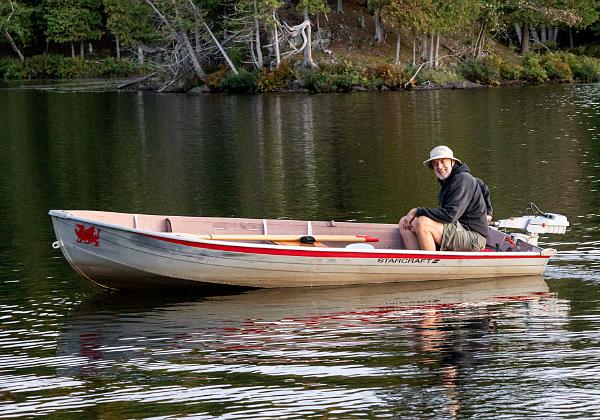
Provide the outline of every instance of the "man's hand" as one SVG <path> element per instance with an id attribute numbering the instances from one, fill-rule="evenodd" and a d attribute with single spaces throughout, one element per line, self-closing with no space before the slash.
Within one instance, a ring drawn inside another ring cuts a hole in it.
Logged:
<path id="1" fill-rule="evenodd" d="M 487 215 L 486 217 L 487 219 L 488 225 L 491 224 L 492 218 L 492 216 L 491 215 Z"/>
<path id="2" fill-rule="evenodd" d="M 417 210 L 418 209 L 414 208 L 407 213 L 407 215 L 402 218 L 399 223 L 403 228 L 407 230 L 412 231 L 412 223 L 416 216 L 416 212 Z"/>

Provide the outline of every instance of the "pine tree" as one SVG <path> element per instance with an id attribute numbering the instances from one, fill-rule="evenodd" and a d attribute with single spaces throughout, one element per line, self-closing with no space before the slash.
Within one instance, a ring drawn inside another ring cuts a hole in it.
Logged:
<path id="1" fill-rule="evenodd" d="M 99 39 L 101 35 L 101 22 L 102 16 L 100 10 L 100 5 L 99 0 L 44 0 L 44 16 L 46 23 L 46 36 L 49 41 L 60 43 L 65 43 L 69 42 L 71 45 L 71 55 L 75 58 L 75 53 L 74 42 L 80 41 L 80 52 L 82 59 L 84 55 L 83 43 L 88 40 L 95 39 Z"/>
<path id="2" fill-rule="evenodd" d="M 16 0 L 4 0 L 0 2 L 0 34 L 5 38 L 21 61 L 25 60 L 19 44 L 26 45 L 31 41 L 33 33 L 33 27 L 31 18 L 34 8 L 26 5 Z"/>
<path id="3" fill-rule="evenodd" d="M 144 0 L 103 0 L 104 8 L 107 17 L 106 24 L 108 30 L 115 36 L 116 52 L 117 59 L 121 59 L 121 46 L 130 47 L 137 47 L 138 51 L 138 60 L 143 64 L 143 56 L 142 43 L 157 41 L 159 37 L 155 30 L 151 20 L 152 10 Z"/>

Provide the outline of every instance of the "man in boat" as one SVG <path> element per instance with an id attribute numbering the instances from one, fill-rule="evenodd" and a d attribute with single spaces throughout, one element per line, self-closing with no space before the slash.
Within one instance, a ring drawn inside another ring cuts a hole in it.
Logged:
<path id="1" fill-rule="evenodd" d="M 440 208 L 429 208 L 419 207 L 411 209 L 399 222 L 400 233 L 407 249 L 418 249 L 430 251 L 440 250 L 449 251 L 480 251 L 485 247 L 488 230 L 488 225 L 491 220 L 492 208 L 488 188 L 482 180 L 471 175 L 469 167 L 454 156 L 452 150 L 446 146 L 438 146 L 431 150 L 429 159 L 423 162 L 425 166 L 433 170 L 441 186 L 439 197 Z"/>

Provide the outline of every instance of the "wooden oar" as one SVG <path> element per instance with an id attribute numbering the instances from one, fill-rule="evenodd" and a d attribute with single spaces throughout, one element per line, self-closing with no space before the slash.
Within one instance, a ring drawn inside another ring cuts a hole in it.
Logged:
<path id="1" fill-rule="evenodd" d="M 265 241 L 288 242 L 299 242 L 307 244 L 318 242 L 379 242 L 379 238 L 373 237 L 366 235 L 296 235 L 265 235 L 261 234 L 255 235 L 239 235 L 215 234 L 211 235 L 199 234 L 194 234 L 193 236 L 199 239 L 229 241 Z"/>

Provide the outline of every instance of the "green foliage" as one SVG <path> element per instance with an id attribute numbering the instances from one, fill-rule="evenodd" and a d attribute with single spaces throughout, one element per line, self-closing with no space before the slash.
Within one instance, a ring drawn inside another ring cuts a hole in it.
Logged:
<path id="1" fill-rule="evenodd" d="M 500 65 L 500 76 L 502 80 L 507 81 L 517 81 L 522 79 L 524 70 L 522 66 L 517 64 L 512 64 L 503 60 Z"/>
<path id="2" fill-rule="evenodd" d="M 108 57 L 99 63 L 98 74 L 102 77 L 123 77 L 139 73 L 143 70 L 130 58 L 126 58 L 118 60 L 112 57 Z"/>
<path id="3" fill-rule="evenodd" d="M 548 75 L 542 63 L 539 54 L 530 53 L 523 56 L 523 71 L 522 76 L 524 80 L 533 83 L 543 83 L 548 81 Z"/>
<path id="4" fill-rule="evenodd" d="M 540 50 L 545 50 L 556 51 L 558 50 L 558 46 L 557 42 L 550 40 L 548 40 L 543 43 L 538 44 L 537 42 L 534 46 L 534 47 L 539 46 Z"/>
<path id="5" fill-rule="evenodd" d="M 572 68 L 574 77 L 582 82 L 588 83 L 595 82 L 600 82 L 600 59 L 589 57 L 578 57 Z"/>
<path id="6" fill-rule="evenodd" d="M 313 92 L 319 93 L 334 92 L 350 92 L 354 86 L 360 86 L 373 90 L 381 86 L 381 80 L 373 76 L 369 69 L 363 69 L 346 62 L 345 63 L 329 66 L 324 66 L 320 69 L 304 69 L 300 75 L 306 88 Z"/>
<path id="7" fill-rule="evenodd" d="M 281 0 L 236 0 L 236 6 L 237 10 L 244 11 L 253 19 L 256 18 L 259 22 L 264 23 L 267 27 L 272 27 L 276 25 L 276 23 L 273 12 L 281 8 L 285 3 Z"/>
<path id="8" fill-rule="evenodd" d="M 7 58 L 0 60 L 0 77 L 7 80 L 18 80 L 26 78 L 26 72 L 23 64 L 20 60 L 12 58 Z"/>
<path id="9" fill-rule="evenodd" d="M 367 0 L 367 6 L 369 10 L 373 12 L 376 11 L 382 10 L 385 6 L 391 2 L 391 0 Z"/>
<path id="10" fill-rule="evenodd" d="M 107 18 L 106 23 L 107 29 L 116 36 L 118 36 L 120 41 L 124 46 L 131 47 L 135 46 L 143 42 L 156 42 L 161 37 L 156 32 L 151 19 L 153 11 L 145 1 L 135 0 L 102 0 Z"/>
<path id="11" fill-rule="evenodd" d="M 525 78 L 524 73 L 524 67 L 520 65 L 510 63 L 495 55 L 489 55 L 483 58 L 468 59 L 461 63 L 458 69 L 460 74 L 466 79 L 473 82 L 491 85 L 497 85 L 504 81 L 517 81 Z M 534 72 L 526 78 L 532 77 L 537 73 Z M 534 77 L 535 82 L 541 81 Z"/>
<path id="12" fill-rule="evenodd" d="M 428 81 L 438 84 L 444 85 L 448 83 L 455 82 L 464 81 L 464 77 L 458 73 L 451 70 L 441 69 L 426 69 L 424 72 L 423 77 L 426 77 Z"/>
<path id="13" fill-rule="evenodd" d="M 301 76 L 305 88 L 313 92 L 320 93 L 330 92 L 334 90 L 332 81 L 328 74 L 324 73 L 318 69 L 303 69 Z"/>
<path id="14" fill-rule="evenodd" d="M 511 23 L 515 22 L 520 23 L 527 22 L 533 27 L 541 24 L 557 26 L 562 25 L 573 27 L 586 27 L 597 19 L 598 14 L 594 0 L 565 0 L 561 1 L 549 0 L 524 1 L 518 0 L 508 0 L 503 11 L 503 17 L 505 21 Z"/>
<path id="15" fill-rule="evenodd" d="M 568 50 L 577 55 L 582 55 L 600 58 L 600 43 L 596 44 L 586 45 L 583 45 L 570 50 Z M 599 20 L 599 24 L 600 26 L 600 22 Z M 598 36 L 600 37 L 600 33 Z"/>
<path id="16" fill-rule="evenodd" d="M 292 66 L 286 62 L 282 62 L 279 67 L 273 71 L 262 70 L 258 72 L 256 80 L 256 88 L 258 92 L 272 92 L 289 88 L 294 80 L 294 74 Z"/>
<path id="17" fill-rule="evenodd" d="M 557 3 L 557 7 L 561 7 L 561 3 L 564 10 L 574 15 L 572 21 L 565 20 L 564 22 L 569 26 L 572 26 L 576 28 L 584 28 L 589 26 L 598 21 L 600 10 L 600 4 L 594 0 L 563 0 L 565 1 Z"/>
<path id="18" fill-rule="evenodd" d="M 70 57 L 65 57 L 59 64 L 57 72 L 57 77 L 61 79 L 68 79 L 91 78 L 98 77 L 98 66 L 79 57 L 72 58 Z"/>
<path id="19" fill-rule="evenodd" d="M 65 59 L 61 55 L 42 55 L 34 56 L 25 60 L 24 66 L 28 79 L 50 79 L 58 77 L 58 69 L 61 62 Z"/>
<path id="20" fill-rule="evenodd" d="M 44 16 L 46 21 L 46 35 L 49 40 L 59 43 L 63 43 L 83 40 L 96 39 L 100 37 L 101 33 L 100 29 L 102 17 L 100 11 L 100 7 L 99 0 L 45 0 Z"/>
<path id="21" fill-rule="evenodd" d="M 546 71 L 549 80 L 560 82 L 571 82 L 573 79 L 573 73 L 570 66 L 568 61 L 565 59 L 566 57 L 560 54 L 549 53 L 551 54 L 546 54 L 541 57 L 541 62 L 545 71 Z"/>
<path id="22" fill-rule="evenodd" d="M 331 86 L 333 90 L 341 91 L 345 91 L 347 92 L 351 90 L 353 86 L 364 86 L 368 85 L 368 79 L 365 73 L 359 68 L 354 66 L 348 62 L 344 62 L 344 63 L 329 67 L 326 70 L 331 81 Z"/>
<path id="23" fill-rule="evenodd" d="M 12 37 L 15 42 L 19 42 L 25 45 L 29 44 L 33 35 L 33 22 L 32 18 L 35 8 L 27 4 L 28 2 L 12 0 L 12 4 L 6 0 L 2 0 L 0 3 L 0 32 L 8 32 Z M 5 37 L 0 37 L 1 40 Z"/>
<path id="24" fill-rule="evenodd" d="M 126 76 L 140 73 L 144 69 L 135 64 L 132 60 L 127 59 L 117 60 L 113 58 L 108 58 L 100 62 L 86 61 L 80 58 L 72 58 L 54 54 L 48 55 L 39 55 L 28 58 L 23 62 L 10 58 L 0 61 L 0 77 L 7 79 L 53 79 L 57 78 L 64 79 L 69 79 L 103 77 Z"/>
<path id="25" fill-rule="evenodd" d="M 225 67 L 221 67 L 221 68 L 207 75 L 206 85 L 212 89 L 218 90 L 221 88 L 221 84 L 223 80 L 230 70 Z"/>
<path id="26" fill-rule="evenodd" d="M 428 26 L 431 17 L 427 8 L 425 7 L 426 3 L 419 0 L 390 0 L 377 2 L 376 0 L 368 0 L 368 6 L 372 9 L 380 5 L 382 17 L 394 27 L 406 27 L 421 33 Z"/>
<path id="27" fill-rule="evenodd" d="M 248 71 L 242 68 L 237 75 L 233 73 L 229 73 L 223 78 L 221 82 L 220 87 L 223 91 L 230 93 L 252 93 L 256 91 L 256 74 Z"/>
<path id="28" fill-rule="evenodd" d="M 239 44 L 241 45 L 234 45 L 230 47 L 227 51 L 229 57 L 237 68 L 243 66 L 244 62 L 250 54 L 248 46 Z"/>
<path id="29" fill-rule="evenodd" d="M 473 82 L 490 85 L 496 85 L 500 83 L 501 79 L 501 66 L 502 60 L 495 56 L 487 56 L 483 58 L 473 58 L 463 61 L 459 66 L 459 73 L 466 79 Z"/>
<path id="30" fill-rule="evenodd" d="M 429 0 L 431 9 L 432 21 L 430 31 L 431 29 L 445 33 L 451 33 L 459 28 L 463 28 L 475 19 L 478 13 L 477 0 L 455 0 L 451 1 L 443 0 Z"/>
<path id="31" fill-rule="evenodd" d="M 299 0 L 297 7 L 297 10 L 302 13 L 306 12 L 310 15 L 314 15 L 320 13 L 325 13 L 330 10 L 328 5 L 325 0 Z"/>
<path id="32" fill-rule="evenodd" d="M 383 85 L 394 90 L 400 88 L 404 82 L 405 82 L 410 78 L 403 69 L 396 65 L 388 64 L 382 64 L 369 68 L 368 71 L 370 78 L 377 88 Z"/>

